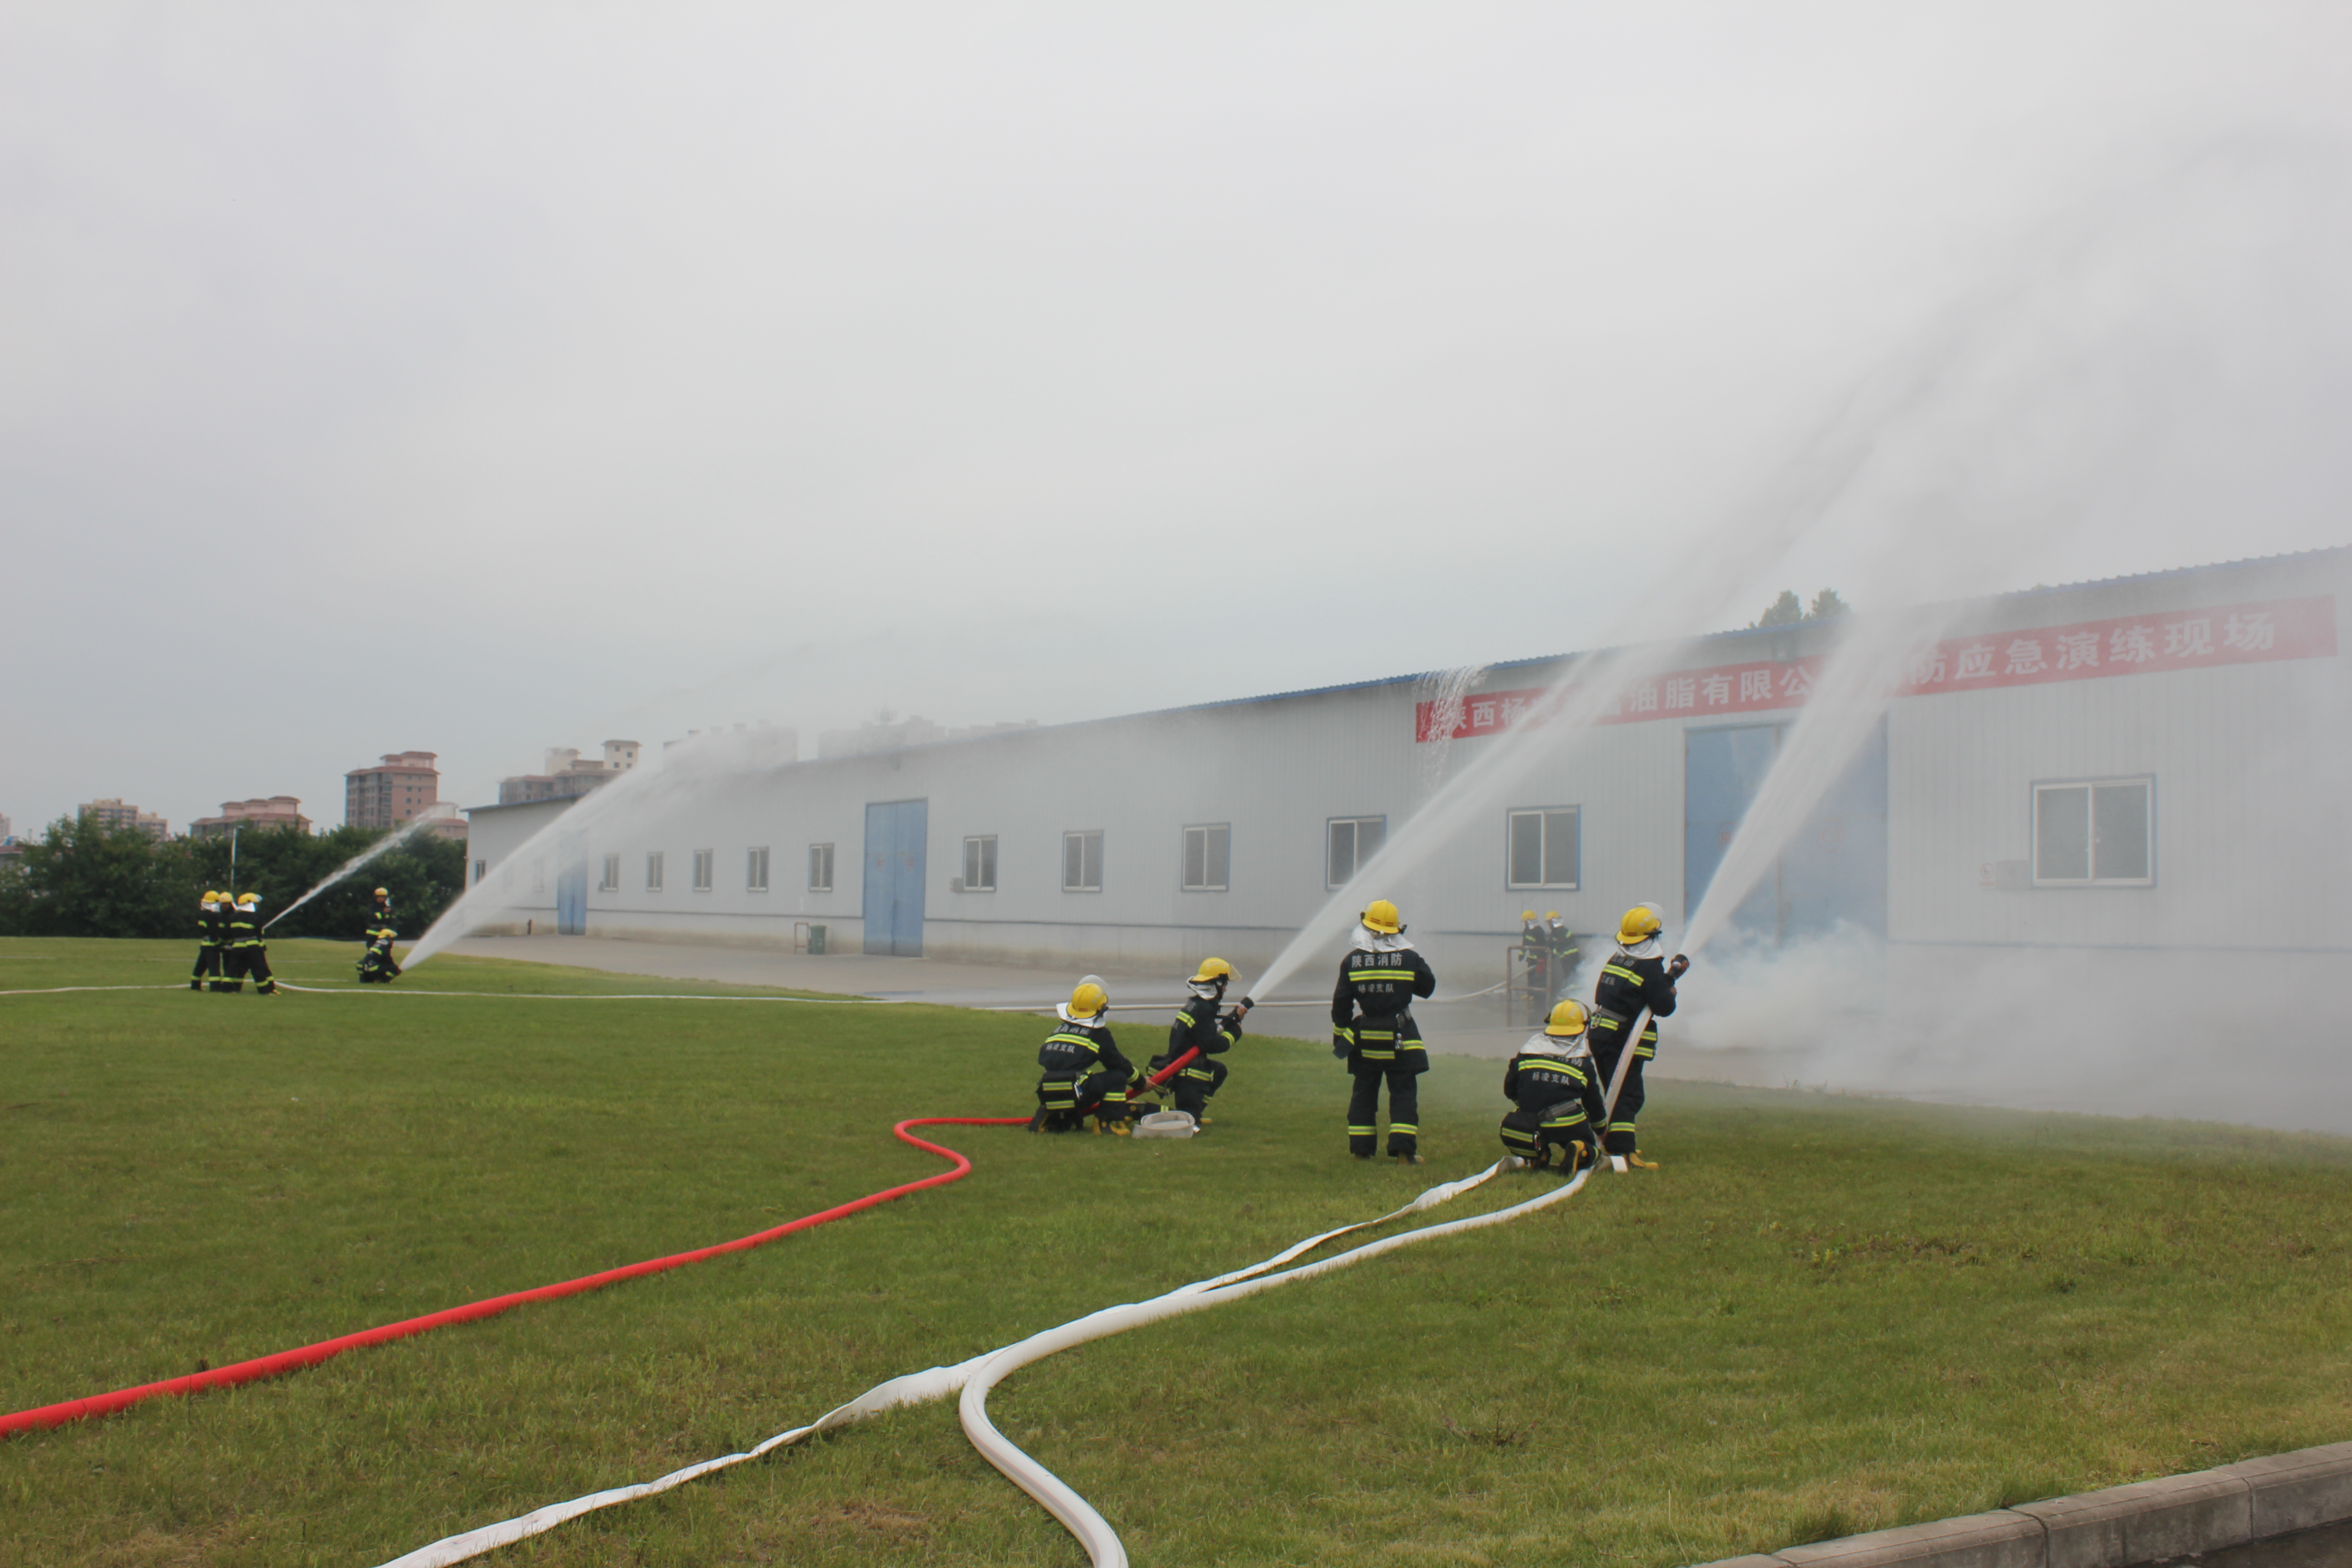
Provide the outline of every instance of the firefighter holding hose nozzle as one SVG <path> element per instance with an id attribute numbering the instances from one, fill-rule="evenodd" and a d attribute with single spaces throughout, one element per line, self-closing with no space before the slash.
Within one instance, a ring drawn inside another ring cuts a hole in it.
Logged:
<path id="1" fill-rule="evenodd" d="M 1243 1034 L 1243 1020 L 1253 1004 L 1247 997 L 1220 1016 L 1220 1003 L 1235 973 L 1231 964 L 1221 958 L 1206 958 L 1186 983 L 1191 994 L 1171 1023 L 1166 1053 L 1150 1058 L 1146 1069 L 1153 1079 L 1181 1061 L 1172 1078 L 1173 1108 L 1191 1116 L 1197 1129 L 1206 1129 L 1211 1120 L 1204 1115 L 1206 1101 L 1220 1089 L 1228 1076 L 1228 1066 L 1213 1058 L 1230 1050 Z"/>
<path id="2" fill-rule="evenodd" d="M 373 889 L 373 902 L 363 929 L 366 946 L 358 963 L 358 977 L 361 984 L 379 983 L 388 984 L 402 972 L 392 952 L 396 935 L 389 890 L 380 887 Z"/>
<path id="3" fill-rule="evenodd" d="M 254 979 L 257 994 L 276 995 L 278 988 L 269 968 L 259 913 L 259 895 L 249 891 L 237 895 L 233 909 L 226 917 L 226 935 L 227 987 L 231 990 L 241 990 L 244 979 Z"/>
<path id="4" fill-rule="evenodd" d="M 1622 1156 L 1632 1167 L 1657 1169 L 1655 1163 L 1643 1158 L 1637 1148 L 1636 1121 L 1644 1100 L 1643 1063 L 1654 1058 L 1657 1040 L 1656 1019 L 1672 1015 L 1677 1004 L 1675 984 L 1691 963 L 1684 954 L 1664 957 L 1661 941 L 1662 921 L 1656 906 L 1643 903 L 1627 910 L 1621 921 L 1616 948 L 1597 982 L 1591 1033 L 1593 1058 L 1602 1095 L 1616 1074 L 1622 1054 L 1633 1051 L 1602 1140 L 1605 1153 Z M 1626 1037 L 1645 1008 L 1651 1016 L 1637 1042 Z"/>
<path id="5" fill-rule="evenodd" d="M 1343 958 L 1332 1001 L 1333 1054 L 1346 1062 L 1354 1084 L 1347 1117 L 1349 1152 L 1363 1161 L 1376 1152 L 1379 1099 L 1383 1081 L 1389 1089 L 1391 1119 L 1386 1152 L 1403 1164 L 1419 1164 L 1416 1078 L 1427 1069 L 1427 1053 L 1409 1008 L 1413 998 L 1433 995 L 1436 983 L 1433 971 L 1407 938 L 1395 904 L 1376 899 L 1362 911 L 1351 951 Z"/>
<path id="6" fill-rule="evenodd" d="M 1604 1119 L 1602 1094 L 1589 1038 L 1590 1011 L 1583 1003 L 1573 999 L 1559 1002 L 1551 1010 L 1544 1028 L 1521 1046 L 1507 1067 L 1502 1091 L 1515 1107 L 1501 1121 L 1499 1131 L 1504 1145 L 1527 1168 L 1540 1170 L 1552 1165 L 1556 1149 L 1559 1173 L 1571 1174 L 1592 1163 L 1601 1138 L 1597 1129 Z"/>
<path id="7" fill-rule="evenodd" d="M 1136 1113 L 1127 1092 L 1135 1070 L 1118 1048 L 1108 1026 L 1108 996 L 1101 982 L 1089 975 L 1074 989 L 1069 1001 L 1055 1009 L 1059 1026 L 1039 1049 L 1037 1059 L 1042 1071 L 1036 1090 L 1039 1108 L 1028 1124 L 1031 1131 L 1071 1132 L 1084 1126 L 1089 1114 L 1095 1118 L 1097 1135 L 1108 1130 L 1126 1136 Z"/>

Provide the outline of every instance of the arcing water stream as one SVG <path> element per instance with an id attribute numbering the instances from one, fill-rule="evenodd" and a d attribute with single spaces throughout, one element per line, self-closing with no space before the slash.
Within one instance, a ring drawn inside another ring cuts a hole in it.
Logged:
<path id="1" fill-rule="evenodd" d="M 432 818 L 420 816 L 412 820 L 348 860 L 318 884 L 307 891 L 264 924 L 265 931 L 366 866 L 397 847 L 430 824 Z"/>

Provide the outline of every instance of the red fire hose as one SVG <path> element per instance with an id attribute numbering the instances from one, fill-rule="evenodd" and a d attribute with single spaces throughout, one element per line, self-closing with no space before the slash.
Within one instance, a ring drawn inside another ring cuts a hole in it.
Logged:
<path id="1" fill-rule="evenodd" d="M 437 1328 L 494 1316 L 526 1303 L 572 1295 L 758 1247 L 792 1233 L 814 1227 L 915 1192 L 957 1181 L 972 1170 L 969 1160 L 954 1151 L 909 1134 L 908 1129 L 933 1125 L 1024 1126 L 1026 1118 L 936 1117 L 904 1120 L 892 1130 L 903 1142 L 953 1162 L 953 1170 L 885 1189 L 749 1236 L 682 1253 L 640 1262 L 557 1283 L 503 1295 L 218 1368 L 0 1416 L 0 1438 L 85 1418 L 108 1415 L 155 1397 L 182 1396 L 210 1389 L 237 1385 L 315 1365 L 345 1352 L 419 1334 Z"/>

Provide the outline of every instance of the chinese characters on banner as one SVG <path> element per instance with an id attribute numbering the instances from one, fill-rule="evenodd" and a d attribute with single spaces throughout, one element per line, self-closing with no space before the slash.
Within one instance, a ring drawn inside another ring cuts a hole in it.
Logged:
<path id="1" fill-rule="evenodd" d="M 1902 696 L 2161 672 L 2213 666 L 2326 657 L 2336 653 L 2335 600 L 2330 595 L 2095 621 L 1947 640 L 1890 674 L 1892 692 Z M 1824 658 L 1813 656 L 1789 662 L 1758 662 L 1671 672 L 1656 679 L 1635 681 L 1615 695 L 1597 723 L 1620 723 L 1801 707 L 1808 700 Z M 1453 739 L 1492 735 L 1515 727 L 1544 692 L 1542 688 L 1476 694 L 1464 699 Z M 1434 703 L 1417 704 L 1416 740 L 1432 742 Z"/>

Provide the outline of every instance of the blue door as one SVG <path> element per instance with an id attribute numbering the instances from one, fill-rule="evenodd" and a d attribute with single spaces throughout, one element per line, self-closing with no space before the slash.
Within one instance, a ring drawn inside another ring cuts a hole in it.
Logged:
<path id="1" fill-rule="evenodd" d="M 1886 928 L 1887 835 L 1887 750 L 1885 727 L 1882 721 L 1732 917 L 1732 924 L 1776 942 L 1824 931 L 1841 921 L 1883 936 Z M 1785 725 L 1761 725 L 1685 731 L 1685 916 L 1699 904 L 1749 805 L 1783 746 Z"/>
<path id="2" fill-rule="evenodd" d="M 863 883 L 864 951 L 872 955 L 920 956 L 923 932 L 928 802 L 918 800 L 870 804 L 866 806 Z"/>
<path id="3" fill-rule="evenodd" d="M 587 864 L 582 840 L 575 838 L 562 841 L 559 848 L 559 869 L 556 887 L 557 929 L 559 934 L 583 936 L 586 932 Z"/>

